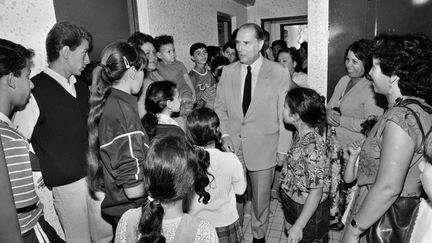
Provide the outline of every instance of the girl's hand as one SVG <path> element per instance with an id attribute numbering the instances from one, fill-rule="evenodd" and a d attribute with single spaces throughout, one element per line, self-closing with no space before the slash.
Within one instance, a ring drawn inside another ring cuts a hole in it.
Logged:
<path id="1" fill-rule="evenodd" d="M 348 150 L 350 154 L 350 155 L 355 156 L 356 156 L 360 153 L 363 142 L 359 140 L 356 140 L 356 141 L 352 143 L 348 146 Z"/>
<path id="2" fill-rule="evenodd" d="M 297 243 L 301 241 L 303 237 L 302 232 L 303 229 L 298 226 L 295 223 L 288 231 L 288 243 Z"/>

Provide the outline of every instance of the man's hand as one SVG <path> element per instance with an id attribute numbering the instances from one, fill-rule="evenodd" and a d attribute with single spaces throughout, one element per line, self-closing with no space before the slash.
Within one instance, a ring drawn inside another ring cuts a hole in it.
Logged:
<path id="1" fill-rule="evenodd" d="M 276 157 L 276 162 L 278 166 L 282 166 L 283 165 L 287 158 L 287 154 L 279 152 L 277 152 Z"/>
<path id="2" fill-rule="evenodd" d="M 234 149 L 231 137 L 229 136 L 226 136 L 222 137 L 222 147 L 224 151 L 229 152 L 233 152 L 234 154 Z"/>

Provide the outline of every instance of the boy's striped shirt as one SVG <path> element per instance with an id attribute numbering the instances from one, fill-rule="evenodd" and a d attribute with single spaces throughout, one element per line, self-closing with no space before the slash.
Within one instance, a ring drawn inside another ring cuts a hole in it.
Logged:
<path id="1" fill-rule="evenodd" d="M 14 129 L 9 126 L 6 122 L 0 120 L 0 136 L 4 152 L 13 194 L 16 209 L 21 229 L 21 233 L 24 233 L 35 226 L 42 212 L 43 207 L 35 191 L 29 153 L 29 145 L 25 138 Z"/>

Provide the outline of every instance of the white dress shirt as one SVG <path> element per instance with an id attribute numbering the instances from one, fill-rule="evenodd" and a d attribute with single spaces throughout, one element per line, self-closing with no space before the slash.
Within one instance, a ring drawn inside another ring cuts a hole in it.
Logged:
<path id="1" fill-rule="evenodd" d="M 241 100 L 243 99 L 243 95 L 245 80 L 247 73 L 247 66 L 251 66 L 251 70 L 252 78 L 251 76 L 252 87 L 251 94 L 251 98 L 253 98 L 254 91 L 258 80 L 258 75 L 263 62 L 263 58 L 261 54 L 259 54 L 259 58 L 253 63 L 251 65 L 241 64 L 241 91 L 240 89 L 241 95 Z"/>

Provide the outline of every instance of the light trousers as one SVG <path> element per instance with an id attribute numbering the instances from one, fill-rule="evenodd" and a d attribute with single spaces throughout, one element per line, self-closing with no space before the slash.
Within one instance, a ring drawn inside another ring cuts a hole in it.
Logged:
<path id="1" fill-rule="evenodd" d="M 104 196 L 103 192 L 98 195 L 102 198 L 98 200 L 91 199 L 88 189 L 86 177 L 69 184 L 52 188 L 54 206 L 58 215 L 60 222 L 65 234 L 65 239 L 67 243 L 110 242 L 113 237 L 112 226 L 102 218 L 101 210 L 100 206 Z"/>

